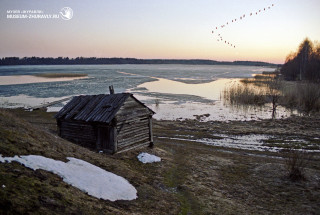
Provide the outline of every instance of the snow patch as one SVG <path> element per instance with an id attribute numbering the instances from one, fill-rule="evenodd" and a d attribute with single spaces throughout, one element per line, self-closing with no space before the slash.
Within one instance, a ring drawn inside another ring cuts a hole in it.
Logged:
<path id="1" fill-rule="evenodd" d="M 137 198 L 137 190 L 124 178 L 102 169 L 85 161 L 76 158 L 68 157 L 68 162 L 64 162 L 48 158 L 42 156 L 34 155 L 7 157 L 3 157 L 0 154 L 0 162 L 9 162 L 15 161 L 20 163 L 29 168 L 34 170 L 41 169 L 51 172 L 58 175 L 63 178 L 63 181 L 75 187 L 76 187 L 92 196 L 106 200 L 114 201 L 119 200 L 132 200 Z"/>
<path id="2" fill-rule="evenodd" d="M 161 158 L 154 155 L 153 155 L 146 153 L 140 153 L 137 157 L 139 161 L 143 163 L 147 163 L 160 162 L 161 160 Z"/>

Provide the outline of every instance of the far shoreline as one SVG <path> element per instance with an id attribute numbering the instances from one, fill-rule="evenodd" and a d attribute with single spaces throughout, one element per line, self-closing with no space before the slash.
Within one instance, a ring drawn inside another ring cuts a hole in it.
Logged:
<path id="1" fill-rule="evenodd" d="M 23 65 L 42 65 L 46 66 L 51 65 L 121 65 L 125 64 L 132 65 L 146 65 L 150 64 L 157 65 L 172 65 L 176 64 L 187 65 L 226 65 L 245 66 L 278 67 L 283 65 L 281 64 L 271 63 L 259 61 L 221 61 L 201 59 L 147 59 L 125 58 L 96 58 L 92 57 L 88 58 L 67 58 L 58 57 L 60 58 L 54 58 L 26 57 L 22 58 L 14 57 L 4 57 L 0 59 L 0 66 Z"/>

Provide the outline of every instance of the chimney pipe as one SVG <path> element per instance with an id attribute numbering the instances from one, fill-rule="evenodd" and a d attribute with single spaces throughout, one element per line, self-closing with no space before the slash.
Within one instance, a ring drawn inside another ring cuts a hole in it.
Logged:
<path id="1" fill-rule="evenodd" d="M 114 89 L 112 84 L 110 87 L 109 85 L 109 88 L 110 94 L 114 94 Z"/>

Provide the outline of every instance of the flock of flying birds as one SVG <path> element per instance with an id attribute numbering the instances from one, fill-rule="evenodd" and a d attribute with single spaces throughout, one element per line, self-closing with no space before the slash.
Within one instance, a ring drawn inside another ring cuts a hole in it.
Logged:
<path id="1" fill-rule="evenodd" d="M 229 22 L 229 21 L 222 25 L 215 27 L 214 31 L 213 29 L 211 33 L 217 35 L 217 41 L 220 42 L 220 41 L 225 43 L 225 44 L 234 48 L 236 48 L 235 44 L 233 44 L 228 41 L 224 40 L 221 33 L 217 33 L 220 32 L 218 31 L 232 24 L 237 22 L 237 20 L 240 21 L 246 18 L 246 14 L 244 14 L 238 19 L 234 19 Z M 270 8 L 274 7 L 274 4 L 272 4 L 272 5 L 259 10 L 254 13 L 251 12 L 249 16 L 251 17 L 252 16 L 257 15 L 262 12 L 267 12 L 265 11 L 272 9 Z"/>

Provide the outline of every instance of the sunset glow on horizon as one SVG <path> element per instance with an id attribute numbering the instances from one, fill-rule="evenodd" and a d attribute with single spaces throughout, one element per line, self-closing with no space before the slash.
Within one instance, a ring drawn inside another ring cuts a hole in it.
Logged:
<path id="1" fill-rule="evenodd" d="M 23 57 L 27 56 L 48 57 L 123 57 L 153 59 L 206 59 L 224 61 L 235 61 L 239 60 L 262 61 L 276 63 L 284 63 L 286 57 L 290 52 L 295 51 L 300 43 L 307 37 L 312 41 L 320 40 L 320 2 L 316 0 L 299 1 L 295 0 L 262 0 L 258 1 L 248 0 L 228 0 L 224 1 L 210 0 L 193 1 L 189 0 L 159 1 L 137 0 L 104 1 L 100 0 L 86 1 L 72 0 L 68 1 L 30 0 L 1 0 L 0 5 L 0 23 L 1 27 L 0 38 L 0 57 L 8 57 L 12 56 Z M 7 17 L 9 10 L 41 10 L 45 14 L 52 14 L 59 13 L 62 7 L 70 7 L 73 11 L 73 16 L 71 20 L 55 19 L 11 19 Z M 215 27 L 226 23 L 230 23 L 219 31 L 225 40 L 235 45 L 236 48 L 225 45 L 222 41 L 218 41 L 216 33 L 211 34 Z M 270 4 L 274 4 L 273 8 L 265 10 Z M 230 24 L 232 19 L 237 19 L 236 23 Z M 241 19 L 238 18 L 245 14 L 245 18 Z M 256 15 L 255 11 L 263 10 Z M 254 15 L 250 16 L 251 11 Z"/>

